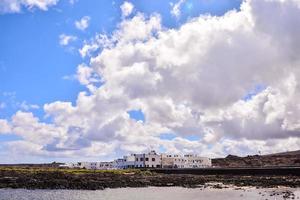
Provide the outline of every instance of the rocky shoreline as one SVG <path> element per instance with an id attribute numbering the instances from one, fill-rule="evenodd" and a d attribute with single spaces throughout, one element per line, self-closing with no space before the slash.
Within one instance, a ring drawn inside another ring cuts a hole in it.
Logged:
<path id="1" fill-rule="evenodd" d="M 215 175 L 199 175 L 177 174 L 164 174 L 147 171 L 135 170 L 98 171 L 80 170 L 40 169 L 0 169 L 0 188 L 13 188 L 36 189 L 64 189 L 101 190 L 107 188 L 136 187 L 144 187 L 153 186 L 158 187 L 173 186 L 190 187 L 188 188 L 204 187 L 213 183 L 213 187 L 218 188 L 226 187 L 230 185 L 239 186 L 237 187 L 249 186 L 263 188 L 272 188 L 282 186 L 293 188 L 300 187 L 300 176 L 251 176 Z"/>

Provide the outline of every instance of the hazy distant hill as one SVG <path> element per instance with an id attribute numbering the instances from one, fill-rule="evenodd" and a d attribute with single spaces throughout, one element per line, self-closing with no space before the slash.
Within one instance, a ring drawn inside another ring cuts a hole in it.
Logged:
<path id="1" fill-rule="evenodd" d="M 299 151 L 285 152 L 273 154 L 265 155 L 255 155 L 243 157 L 241 157 L 233 155 L 229 155 L 225 158 L 221 158 L 213 159 L 212 161 L 214 166 L 223 167 L 258 167 L 279 166 L 300 166 L 300 149 Z"/>
<path id="2" fill-rule="evenodd" d="M 264 155 L 267 156 L 273 156 L 288 155 L 299 155 L 300 154 L 300 150 L 296 150 L 298 151 L 294 151 L 284 152 L 279 153 Z"/>

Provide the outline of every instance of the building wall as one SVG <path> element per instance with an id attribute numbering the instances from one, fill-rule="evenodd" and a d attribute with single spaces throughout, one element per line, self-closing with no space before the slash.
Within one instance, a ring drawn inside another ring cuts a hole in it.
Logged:
<path id="1" fill-rule="evenodd" d="M 161 157 L 161 162 L 162 168 L 173 168 L 174 164 L 174 157 L 173 159 L 172 155 L 162 154 Z"/>
<path id="2" fill-rule="evenodd" d="M 197 155 L 183 155 L 185 156 L 177 155 L 162 155 L 162 167 L 165 168 L 201 168 L 208 167 L 212 166 L 211 161 L 211 159 L 206 157 L 201 157 Z"/>
<path id="3" fill-rule="evenodd" d="M 74 166 L 78 166 L 78 168 L 87 169 L 95 170 L 108 169 L 114 169 L 116 168 L 114 164 L 114 162 L 78 162 L 78 164 L 76 165 L 72 165 Z M 72 168 L 77 168 L 75 167 L 69 167 Z"/>
<path id="4" fill-rule="evenodd" d="M 145 166 L 145 154 L 133 154 L 135 158 L 135 168 L 144 168 Z"/>
<path id="5" fill-rule="evenodd" d="M 96 165 L 96 169 L 115 169 L 115 167 L 114 162 L 97 162 Z"/>
<path id="6" fill-rule="evenodd" d="M 125 169 L 130 168 L 134 168 L 135 166 L 135 156 L 131 155 L 132 156 L 124 156 L 123 161 L 124 159 L 124 167 Z"/>
<path id="7" fill-rule="evenodd" d="M 156 153 L 155 151 L 152 151 L 147 154 L 145 154 L 145 167 L 148 168 L 146 167 L 153 168 L 161 168 L 161 156 Z"/>
<path id="8" fill-rule="evenodd" d="M 61 165 L 60 166 L 60 167 L 73 168 L 80 168 L 80 165 L 77 163 L 66 163 Z"/>
<path id="9" fill-rule="evenodd" d="M 184 157 L 186 161 L 185 164 L 184 168 L 201 168 L 208 167 L 212 166 L 211 161 L 211 159 L 206 157 L 201 157 L 197 155 L 185 155 Z"/>
<path id="10" fill-rule="evenodd" d="M 126 165 L 124 164 L 126 164 L 124 160 L 125 159 L 118 159 L 114 161 L 113 164 L 114 168 L 119 169 L 125 169 Z"/>
<path id="11" fill-rule="evenodd" d="M 87 169 L 97 169 L 97 163 L 95 162 L 79 162 L 79 164 L 80 168 Z"/>
<path id="12" fill-rule="evenodd" d="M 173 155 L 167 154 L 169 155 L 162 155 L 162 168 L 184 168 L 185 160 L 183 156 L 179 155 Z"/>

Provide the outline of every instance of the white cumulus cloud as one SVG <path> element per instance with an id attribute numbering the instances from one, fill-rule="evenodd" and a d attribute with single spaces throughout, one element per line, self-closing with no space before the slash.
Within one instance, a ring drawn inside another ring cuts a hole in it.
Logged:
<path id="1" fill-rule="evenodd" d="M 161 26 L 161 19 L 159 15 L 146 16 L 140 13 L 129 19 L 125 18 L 111 35 L 101 36 L 106 40 L 92 40 L 90 45 L 96 44 L 98 52 L 94 55 L 90 55 L 90 64 L 78 66 L 77 77 L 81 84 L 89 88 L 88 92 L 80 92 L 75 103 L 58 101 L 44 105 L 45 116 L 53 118 L 52 123 L 44 123 L 31 113 L 18 111 L 8 122 L 12 131 L 23 137 L 24 141 L 13 149 L 18 152 L 28 146 L 32 147 L 29 153 L 38 155 L 91 157 L 101 153 L 101 157 L 113 156 L 140 151 L 164 148 L 168 152 L 199 153 L 203 155 L 222 156 L 229 153 L 244 155 L 258 152 L 267 153 L 300 149 L 300 105 L 298 101 L 300 97 L 300 57 L 300 29 L 295 25 L 300 23 L 300 2 L 296 0 L 245 0 L 239 11 L 231 11 L 222 16 L 201 16 L 190 20 L 177 29 L 169 29 Z M 145 122 L 132 120 L 127 112 L 131 110 L 141 110 L 145 116 Z M 247 99 L 243 98 L 259 85 L 264 85 L 265 89 Z M 174 133 L 174 138 L 167 140 L 160 137 L 165 133 Z M 191 141 L 186 138 L 192 135 L 198 136 L 199 140 Z M 85 56 L 90 51 L 86 50 Z"/>
<path id="2" fill-rule="evenodd" d="M 80 19 L 81 20 L 75 21 L 75 24 L 76 28 L 83 31 L 89 27 L 89 25 L 91 18 L 89 16 L 85 16 Z"/>
<path id="3" fill-rule="evenodd" d="M 0 134 L 6 134 L 11 132 L 11 128 L 8 122 L 6 121 L 8 120 L 0 119 Z"/>
<path id="4" fill-rule="evenodd" d="M 63 34 L 62 33 L 59 37 L 59 44 L 63 46 L 66 46 L 67 45 L 71 42 L 77 40 L 77 37 L 75 36 Z"/>
<path id="5" fill-rule="evenodd" d="M 171 14 L 177 18 L 179 18 L 181 14 L 181 9 L 180 11 L 182 4 L 184 4 L 186 0 L 179 0 L 178 2 L 174 4 L 173 2 L 171 5 L 172 9 L 171 10 Z"/>
<path id="6" fill-rule="evenodd" d="M 122 12 L 122 16 L 125 17 L 129 16 L 133 11 L 134 7 L 135 6 L 131 3 L 127 1 L 125 1 L 120 7 Z"/>
<path id="7" fill-rule="evenodd" d="M 31 10 L 36 8 L 44 11 L 48 10 L 48 8 L 57 4 L 59 0 L 1 0 L 0 3 L 0 13 L 18 13 L 22 11 L 22 8 L 25 8 Z"/>

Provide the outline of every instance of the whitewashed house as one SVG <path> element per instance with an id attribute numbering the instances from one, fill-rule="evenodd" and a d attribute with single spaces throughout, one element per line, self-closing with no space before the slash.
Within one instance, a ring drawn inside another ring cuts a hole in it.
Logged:
<path id="1" fill-rule="evenodd" d="M 179 155 L 172 155 L 162 154 L 162 159 L 161 164 L 162 162 L 162 168 L 203 168 L 212 166 L 211 159 L 206 157 L 201 157 L 198 155 L 183 155 L 185 156 Z"/>
<path id="2" fill-rule="evenodd" d="M 134 168 L 135 166 L 135 156 L 133 155 L 129 155 L 131 156 L 125 156 L 123 157 L 124 163 L 124 169 L 130 168 Z"/>
<path id="3" fill-rule="evenodd" d="M 161 168 L 161 155 L 158 154 L 154 151 L 152 151 L 146 154 L 145 155 L 145 160 L 144 164 L 146 168 Z"/>
<path id="4" fill-rule="evenodd" d="M 95 162 L 78 162 L 79 168 L 86 169 L 96 169 L 97 165 L 97 163 Z"/>
<path id="5" fill-rule="evenodd" d="M 111 162 L 97 162 L 96 167 L 96 169 L 108 170 L 109 169 L 116 169 L 115 164 L 115 162 L 113 161 Z"/>
<path id="6" fill-rule="evenodd" d="M 201 168 L 210 167 L 212 166 L 211 159 L 206 157 L 202 157 L 198 155 L 192 154 L 187 154 L 189 155 L 184 155 L 185 165 L 184 163 L 184 168 Z"/>
<path id="7" fill-rule="evenodd" d="M 120 159 L 122 158 L 118 159 L 117 159 L 113 161 L 113 165 L 115 169 L 125 169 L 126 168 L 126 164 L 124 160 L 125 159 Z"/>
<path id="8" fill-rule="evenodd" d="M 145 166 L 145 154 L 132 154 L 135 158 L 135 168 L 144 168 Z"/>
<path id="9" fill-rule="evenodd" d="M 162 159 L 162 168 L 184 168 L 186 160 L 185 162 L 185 160 L 183 156 L 179 155 L 164 154 L 163 153 L 161 157 Z"/>
<path id="10" fill-rule="evenodd" d="M 63 164 L 62 164 L 58 167 L 69 168 L 80 168 L 80 167 L 79 163 L 65 163 Z"/>
<path id="11" fill-rule="evenodd" d="M 161 156 L 154 151 L 150 151 L 149 153 L 137 154 L 133 154 L 134 157 L 135 155 L 135 168 L 160 168 L 161 166 Z"/>
<path id="12" fill-rule="evenodd" d="M 115 167 L 114 162 L 78 162 L 77 164 L 73 164 L 73 166 L 68 167 L 71 168 L 77 168 L 86 169 L 95 170 L 99 170 L 104 169 L 102 170 L 111 169 L 115 169 Z"/>

